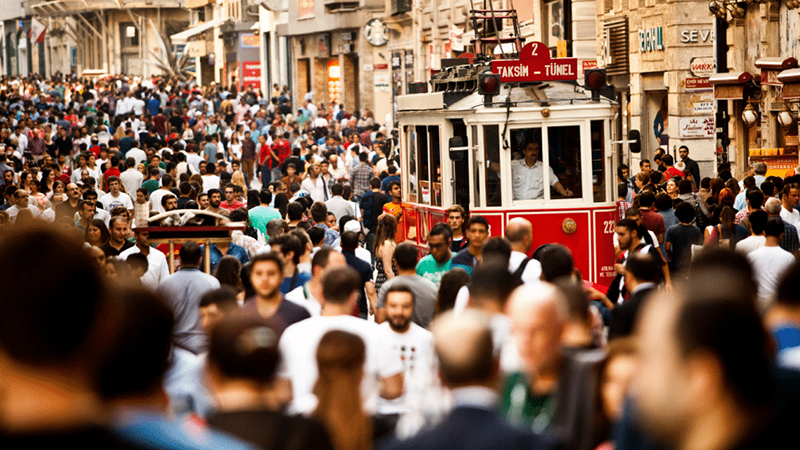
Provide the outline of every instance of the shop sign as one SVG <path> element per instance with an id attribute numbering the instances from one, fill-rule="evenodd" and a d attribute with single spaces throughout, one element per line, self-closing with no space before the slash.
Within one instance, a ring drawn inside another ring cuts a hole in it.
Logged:
<path id="1" fill-rule="evenodd" d="M 638 31 L 639 43 L 639 49 L 640 53 L 664 50 L 663 39 L 663 31 L 662 27 L 657 27 L 653 28 L 649 28 Z"/>
<path id="2" fill-rule="evenodd" d="M 708 78 L 690 78 L 685 78 L 685 89 L 688 91 L 698 91 L 711 90 L 712 86 L 710 83 Z"/>
<path id="3" fill-rule="evenodd" d="M 341 71 L 338 59 L 333 59 L 328 61 L 327 66 L 327 104 L 334 102 L 338 104 L 342 102 L 342 94 Z"/>
<path id="4" fill-rule="evenodd" d="M 718 85 L 714 86 L 714 98 L 720 100 L 720 99 L 729 100 L 739 100 L 743 99 L 743 85 L 739 84 L 733 84 L 731 85 Z"/>
<path id="5" fill-rule="evenodd" d="M 201 57 L 207 55 L 207 50 L 206 41 L 193 41 L 188 43 L 184 48 L 184 52 L 189 58 L 196 57 Z"/>
<path id="6" fill-rule="evenodd" d="M 367 22 L 364 28 L 364 36 L 369 43 L 374 46 L 380 46 L 385 45 L 388 41 L 386 27 L 380 19 L 374 18 Z"/>
<path id="7" fill-rule="evenodd" d="M 710 114 L 714 112 L 714 102 L 693 102 L 693 112 L 696 114 Z"/>
<path id="8" fill-rule="evenodd" d="M 679 137 L 683 139 L 702 138 L 712 138 L 715 134 L 715 123 L 713 115 L 706 117 L 701 117 L 679 118 Z"/>
<path id="9" fill-rule="evenodd" d="M 252 62 L 242 62 L 242 75 L 241 79 L 243 88 L 250 86 L 257 90 L 260 86 L 261 80 L 261 67 L 260 62 L 256 61 Z"/>
<path id="10" fill-rule="evenodd" d="M 391 74 L 384 72 L 374 74 L 374 90 L 377 92 L 382 92 L 387 93 L 391 92 Z"/>
<path id="11" fill-rule="evenodd" d="M 693 57 L 690 62 L 690 72 L 697 77 L 704 78 L 708 78 L 712 76 L 716 71 L 716 65 L 715 61 L 713 57 Z"/>
<path id="12" fill-rule="evenodd" d="M 388 70 L 389 67 L 388 64 L 383 63 L 385 64 L 374 64 L 374 70 Z"/>
<path id="13" fill-rule="evenodd" d="M 241 48 L 260 48 L 260 43 L 259 34 L 241 34 Z"/>
<path id="14" fill-rule="evenodd" d="M 326 58 L 330 57 L 330 34 L 324 34 L 319 37 L 318 44 L 318 53 L 320 58 Z"/>
<path id="15" fill-rule="evenodd" d="M 577 58 L 559 58 L 551 59 L 547 46 L 540 42 L 532 42 L 527 44 L 520 50 L 520 60 L 492 60 L 492 72 L 500 75 L 501 82 L 523 82 L 546 81 L 577 80 Z"/>
<path id="16" fill-rule="evenodd" d="M 708 30 L 686 29 L 688 30 L 681 30 L 680 41 L 683 44 L 691 44 L 706 43 L 713 42 L 715 39 L 714 30 Z"/>

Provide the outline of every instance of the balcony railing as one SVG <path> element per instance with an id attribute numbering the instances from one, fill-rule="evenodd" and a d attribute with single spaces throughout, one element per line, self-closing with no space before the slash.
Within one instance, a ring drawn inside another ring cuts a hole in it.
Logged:
<path id="1" fill-rule="evenodd" d="M 49 17 L 59 17 L 68 16 L 73 14 L 94 11 L 139 8 L 172 7 L 177 8 L 182 7 L 182 2 L 178 0 L 52 0 L 48 1 L 36 0 L 28 0 L 26 5 L 29 12 L 42 16 Z"/>

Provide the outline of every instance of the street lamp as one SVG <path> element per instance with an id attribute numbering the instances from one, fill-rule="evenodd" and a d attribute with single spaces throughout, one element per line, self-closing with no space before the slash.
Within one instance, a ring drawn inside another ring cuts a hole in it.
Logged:
<path id="1" fill-rule="evenodd" d="M 794 117 L 791 111 L 785 103 L 782 109 L 777 115 L 777 119 L 779 123 L 782 127 L 789 127 L 794 121 Z"/>
<path id="2" fill-rule="evenodd" d="M 747 103 L 747 104 L 743 111 L 742 116 L 743 121 L 746 125 L 751 126 L 757 122 L 758 116 L 757 111 L 753 107 L 751 103 Z"/>

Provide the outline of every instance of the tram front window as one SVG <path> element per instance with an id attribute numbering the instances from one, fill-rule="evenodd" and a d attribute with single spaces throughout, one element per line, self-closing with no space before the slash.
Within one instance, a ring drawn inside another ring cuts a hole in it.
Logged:
<path id="1" fill-rule="evenodd" d="M 513 200 L 532 200 L 545 198 L 545 182 L 551 189 L 549 198 L 569 198 L 576 195 L 580 196 L 580 176 L 579 169 L 580 163 L 579 126 L 572 127 L 548 127 L 549 150 L 549 163 L 547 180 L 545 176 L 541 140 L 541 129 L 537 128 L 516 130 L 511 133 L 512 140 L 511 167 Z M 565 154 L 567 154 L 570 168 L 577 161 L 577 176 L 575 170 L 565 170 Z M 577 145 L 573 147 L 565 146 L 563 142 L 565 138 L 576 141 Z"/>
<path id="2" fill-rule="evenodd" d="M 572 126 L 548 127 L 550 182 L 552 186 L 551 199 L 558 199 L 578 197 L 582 197 L 581 146 L 581 128 L 577 125 Z M 556 183 L 553 182 L 553 173 L 556 177 Z"/>

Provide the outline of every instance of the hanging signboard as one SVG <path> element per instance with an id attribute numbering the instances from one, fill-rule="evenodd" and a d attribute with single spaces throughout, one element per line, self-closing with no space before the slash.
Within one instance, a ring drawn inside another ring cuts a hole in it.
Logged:
<path id="1" fill-rule="evenodd" d="M 563 81 L 577 80 L 578 69 L 577 58 L 551 58 L 547 46 L 540 42 L 532 42 L 527 44 L 520 50 L 520 60 L 492 60 L 492 72 L 500 75 L 501 82 Z"/>
<path id="2" fill-rule="evenodd" d="M 706 117 L 698 117 L 680 118 L 679 123 L 679 137 L 683 139 L 700 138 L 712 138 L 715 134 L 715 123 L 713 115 Z"/>

